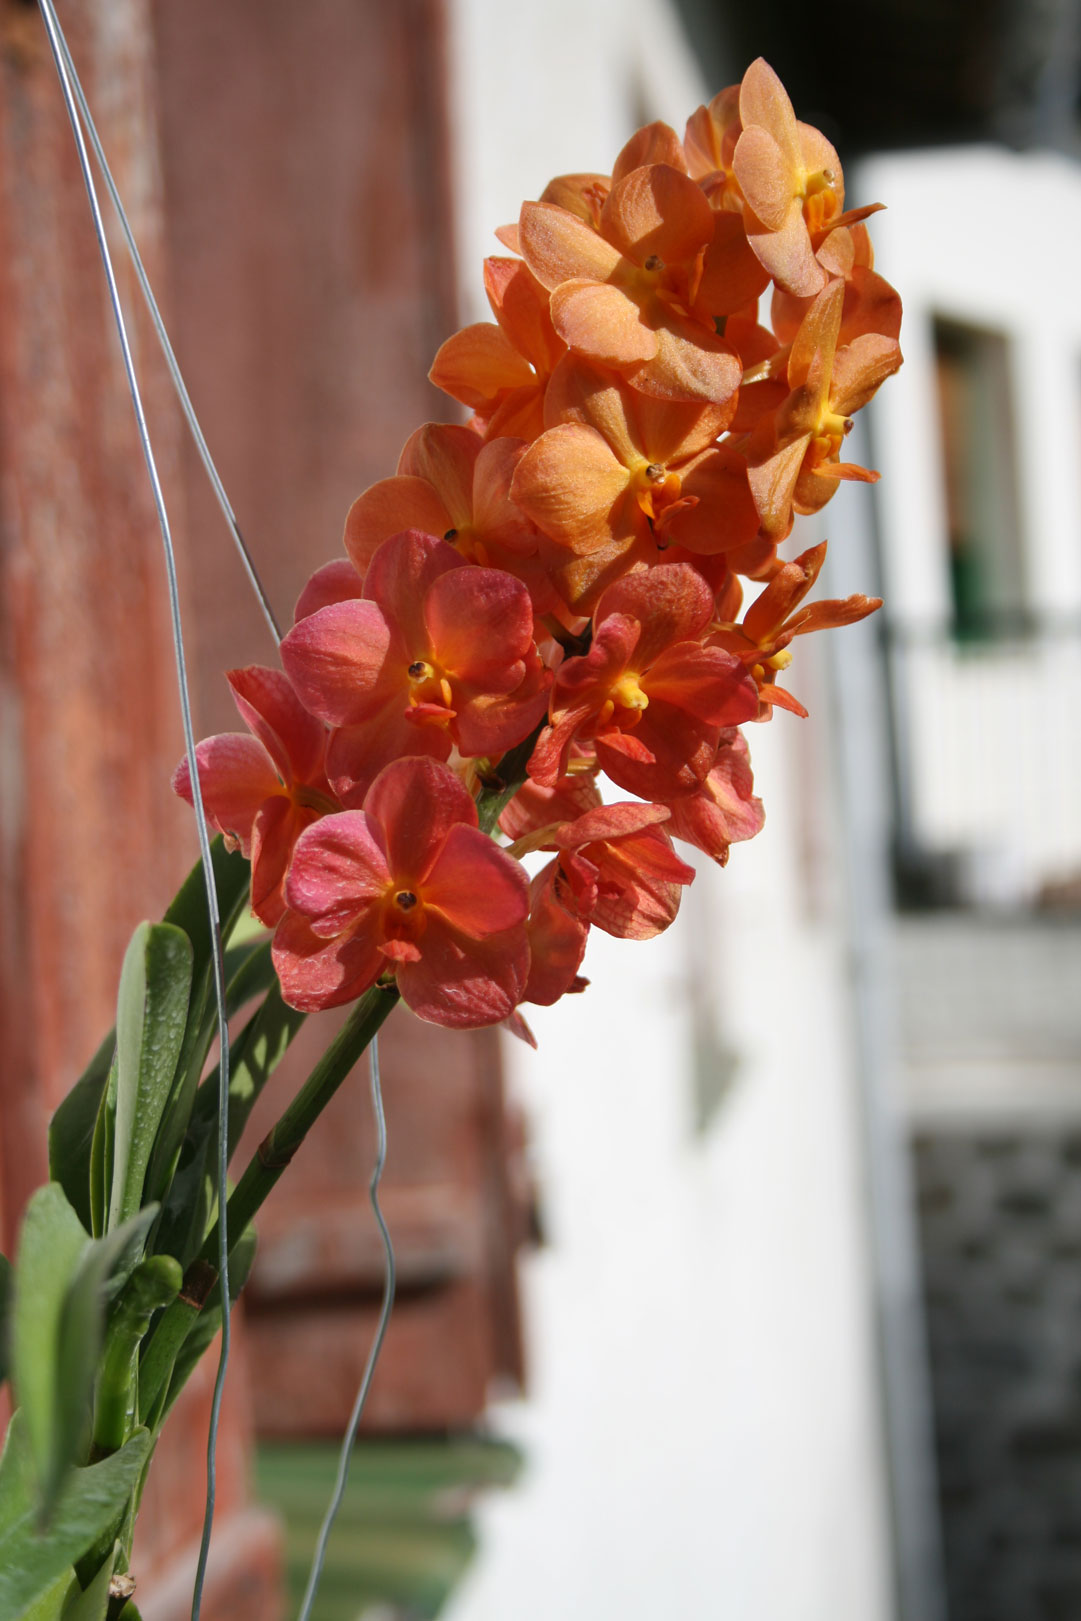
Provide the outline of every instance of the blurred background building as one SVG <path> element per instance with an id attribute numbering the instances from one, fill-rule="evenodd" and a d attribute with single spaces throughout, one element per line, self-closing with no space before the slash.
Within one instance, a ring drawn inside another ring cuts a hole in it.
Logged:
<path id="1" fill-rule="evenodd" d="M 389 470 L 416 423 L 452 411 L 422 380 L 436 346 L 461 321 L 485 318 L 479 266 L 501 224 L 557 172 L 606 169 L 632 129 L 655 116 L 675 124 L 761 53 L 843 156 L 849 199 L 889 205 L 871 224 L 880 269 L 905 297 L 904 366 L 868 414 L 866 457 L 882 484 L 845 487 L 799 543 L 831 539 L 829 594 L 879 589 L 887 604 L 876 620 L 800 647 L 792 681 L 812 715 L 748 730 L 768 828 L 722 871 L 703 870 L 673 931 L 649 945 L 593 940 L 588 994 L 535 1017 L 539 1053 L 392 1025 L 384 1049 L 392 1150 L 388 1206 L 406 1286 L 373 1394 L 372 1427 L 326 1589 L 324 1618 L 446 1616 L 449 1621 L 686 1615 L 765 1621 L 1070 1621 L 1081 1609 L 1081 780 L 1074 743 L 1081 673 L 1079 12 L 1074 0 L 845 0 L 823 15 L 774 0 L 741 9 L 704 0 L 556 0 L 512 11 L 487 1 L 73 1 L 61 10 L 139 232 L 165 289 L 178 354 L 245 531 L 283 617 L 309 570 L 334 553 L 352 495 Z M 134 921 L 161 908 L 195 845 L 165 786 L 179 748 L 153 526 L 54 79 L 33 6 L 0 0 L 0 665 L 4 679 L 0 979 L 7 1050 L 0 1166 L 4 1250 L 39 1165 L 42 1121 L 107 1025 L 120 951 Z M 374 1320 L 379 1264 L 365 1199 L 371 1133 L 358 1083 L 268 1210 L 235 1391 L 215 1616 L 271 1615 L 282 1543 L 253 1500 L 244 1460 L 258 1431 L 262 1489 L 287 1513 L 286 1562 L 299 1571 Z M 183 555 L 200 733 L 232 726 L 221 669 L 273 656 L 138 321 L 136 329 Z M 180 1615 L 202 1493 L 197 1411 L 149 1508 L 146 1621 Z"/>

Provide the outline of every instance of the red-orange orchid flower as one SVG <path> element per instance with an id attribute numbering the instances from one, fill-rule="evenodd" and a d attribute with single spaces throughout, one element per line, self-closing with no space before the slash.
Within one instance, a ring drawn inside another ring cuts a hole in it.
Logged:
<path id="1" fill-rule="evenodd" d="M 304 708 L 286 676 L 280 671 L 254 666 L 226 673 L 236 705 L 252 735 L 226 734 L 202 740 L 195 751 L 206 820 L 252 863 L 251 909 L 267 926 L 274 926 L 284 911 L 283 884 L 297 837 L 315 820 L 342 808 L 330 788 L 325 769 L 327 728 Z M 191 805 L 193 797 L 187 759 L 174 772 L 173 789 Z"/>
<path id="2" fill-rule="evenodd" d="M 714 596 L 701 576 L 687 564 L 671 564 L 625 577 L 604 593 L 596 610 L 592 645 L 585 656 L 568 659 L 558 671 L 552 691 L 549 724 L 541 734 L 528 767 L 531 778 L 549 787 L 565 775 L 572 743 L 591 740 L 600 766 L 613 782 L 646 799 L 665 801 L 696 790 L 714 764 L 720 730 L 748 719 L 757 712 L 757 695 L 739 660 L 716 648 L 702 647 L 700 639 L 713 616 Z"/>
<path id="3" fill-rule="evenodd" d="M 281 644 L 282 660 L 309 710 L 335 728 L 327 750 L 327 771 L 344 803 L 356 804 L 377 772 L 399 755 L 426 755 L 445 760 L 455 746 L 465 757 L 498 756 L 528 735 L 544 713 L 551 674 L 542 665 L 534 644 L 532 608 L 524 585 L 503 570 L 471 568 L 444 542 L 414 530 L 390 538 L 376 551 L 365 577 L 364 599 L 337 601 L 298 621 Z"/>
<path id="4" fill-rule="evenodd" d="M 485 443 L 467 426 L 427 423 L 413 433 L 400 454 L 397 475 L 370 486 L 354 502 L 345 521 L 345 549 L 363 579 L 375 550 L 390 536 L 411 528 L 447 540 L 463 560 L 512 572 L 528 586 L 538 615 L 556 610 L 559 598 L 537 557 L 540 537 L 534 524 L 510 496 L 512 478 L 526 446 L 521 441 L 503 438 Z"/>
<path id="5" fill-rule="evenodd" d="M 530 960 L 525 925 L 529 906 L 528 881 L 522 867 L 478 828 L 475 802 L 452 770 L 434 760 L 418 758 L 393 761 L 375 780 L 361 809 L 326 817 L 298 840 L 286 886 L 287 910 L 274 936 L 273 955 L 286 1003 L 302 1010 L 317 1010 L 353 1000 L 385 973 L 394 973 L 404 1002 L 420 1017 L 451 1028 L 472 1028 L 497 1022 L 511 1014 L 524 989 Z"/>
<path id="6" fill-rule="evenodd" d="M 753 778 L 746 740 L 736 728 L 722 734 L 715 762 L 701 788 L 694 794 L 671 802 L 671 820 L 665 825 L 672 836 L 690 843 L 701 849 L 722 867 L 727 864 L 730 844 L 755 837 L 764 825 L 765 815 L 761 800 L 753 795 Z"/>

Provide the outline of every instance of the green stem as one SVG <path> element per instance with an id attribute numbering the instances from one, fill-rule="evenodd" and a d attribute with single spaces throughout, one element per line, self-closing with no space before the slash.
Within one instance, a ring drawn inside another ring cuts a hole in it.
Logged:
<path id="1" fill-rule="evenodd" d="M 264 1139 L 228 1201 L 227 1221 L 233 1244 L 237 1243 L 318 1117 L 349 1074 L 399 999 L 397 987 L 376 985 L 363 996 L 294 1099 Z M 163 1313 L 146 1350 L 140 1372 L 140 1411 L 145 1420 L 165 1389 L 177 1355 L 217 1279 L 218 1231 L 217 1221 L 207 1235 L 199 1256 L 187 1270 L 181 1295 Z"/>
<path id="2" fill-rule="evenodd" d="M 528 738 L 504 755 L 492 774 L 485 778 L 485 788 L 477 798 L 478 820 L 481 830 L 487 833 L 492 832 L 501 813 L 526 780 L 526 767 L 546 721 L 541 721 Z"/>
<path id="3" fill-rule="evenodd" d="M 139 1347 L 154 1313 L 173 1302 L 184 1280 L 180 1264 L 168 1254 L 146 1257 L 132 1274 L 113 1310 L 102 1355 L 95 1399 L 92 1456 L 104 1457 L 120 1449 L 129 1438 L 136 1424 Z"/>

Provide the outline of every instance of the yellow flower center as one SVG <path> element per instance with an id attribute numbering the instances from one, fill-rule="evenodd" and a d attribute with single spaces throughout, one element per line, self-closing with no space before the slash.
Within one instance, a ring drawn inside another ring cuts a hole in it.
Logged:
<path id="1" fill-rule="evenodd" d="M 662 464 L 641 462 L 632 472 L 630 488 L 640 509 L 651 522 L 655 521 L 665 509 L 681 497 L 681 481 L 679 475 L 669 471 Z"/>
<path id="2" fill-rule="evenodd" d="M 609 688 L 609 695 L 599 712 L 597 724 L 600 729 L 613 724 L 621 730 L 632 730 L 640 722 L 643 712 L 648 708 L 649 698 L 642 688 L 637 673 L 626 672 Z"/>
<path id="3" fill-rule="evenodd" d="M 410 709 L 415 709 L 422 705 L 434 705 L 446 711 L 446 715 L 429 715 L 424 718 L 438 724 L 447 725 L 454 714 L 453 691 L 450 682 L 442 670 L 427 659 L 416 659 L 409 664 L 407 671 L 409 685 L 408 702 Z"/>

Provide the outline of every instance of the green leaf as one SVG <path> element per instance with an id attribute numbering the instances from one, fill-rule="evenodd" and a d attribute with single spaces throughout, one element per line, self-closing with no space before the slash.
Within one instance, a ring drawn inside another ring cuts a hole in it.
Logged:
<path id="1" fill-rule="evenodd" d="M 193 956 L 191 943 L 184 931 L 172 924 L 139 924 L 125 956 L 118 998 L 117 1029 L 117 1089 L 113 1162 L 107 1229 L 115 1228 L 140 1210 L 146 1173 L 165 1108 L 171 1092 L 187 1024 Z"/>
<path id="2" fill-rule="evenodd" d="M 85 1071 L 57 1109 L 50 1126 L 50 1177 L 61 1184 L 87 1231 L 99 1236 L 104 1226 L 104 1200 L 100 1225 L 93 1225 L 91 1206 L 91 1150 L 115 1047 L 115 1028 L 104 1040 Z M 201 863 L 195 864 L 167 912 L 165 921 L 183 929 L 193 944 L 193 983 L 198 987 L 210 962 L 210 938 L 207 924 L 205 889 Z M 220 837 L 210 847 L 221 919 L 236 917 L 247 891 L 249 875 L 248 863 L 238 853 L 228 854 Z M 236 965 L 226 965 L 231 979 L 241 959 L 257 949 L 247 945 L 236 949 Z M 98 1178 L 101 1182 L 105 1145 L 104 1136 L 99 1143 Z M 257 989 L 249 989 L 247 995 L 257 994 Z"/>
<path id="3" fill-rule="evenodd" d="M 90 1158 L 96 1123 L 115 1048 L 115 1031 L 110 1031 L 83 1074 L 54 1113 L 49 1128 L 49 1177 L 60 1184 L 87 1231 L 93 1232 L 90 1202 Z"/>
<path id="4" fill-rule="evenodd" d="M 23 1621 L 60 1621 L 70 1597 L 80 1594 L 81 1590 L 73 1569 L 69 1565 L 67 1569 L 47 1591 L 24 1612 Z"/>
<path id="5" fill-rule="evenodd" d="M 0 1254 L 0 1384 L 9 1377 L 11 1356 L 11 1320 L 13 1289 L 13 1273 L 10 1263 L 4 1255 Z"/>
<path id="6" fill-rule="evenodd" d="M 91 1145 L 89 1173 L 89 1201 L 91 1220 L 90 1231 L 94 1237 L 100 1237 L 105 1231 L 109 1193 L 112 1175 L 118 1067 L 114 1041 L 113 1056 L 101 1097 Z"/>
<path id="7" fill-rule="evenodd" d="M 0 1615 L 7 1621 L 27 1621 L 34 1613 L 33 1606 L 58 1585 L 71 1566 L 120 1521 L 136 1486 L 150 1447 L 148 1433 L 140 1430 L 121 1451 L 91 1466 L 74 1470 L 64 1485 L 49 1527 L 43 1531 L 40 1526 L 29 1445 L 22 1411 L 13 1418 L 0 1464 Z M 78 1621 L 86 1619 L 77 1611 Z"/>
<path id="8" fill-rule="evenodd" d="M 201 865 L 196 865 L 166 914 L 166 921 L 183 929 L 191 941 L 193 950 L 192 988 L 187 1026 L 173 1085 L 165 1110 L 145 1184 L 149 1196 L 164 1200 L 173 1176 L 202 1071 L 217 1026 L 213 981 L 212 939 L 207 913 L 205 885 Z M 243 912 L 249 891 L 250 869 L 244 857 L 226 852 L 220 836 L 211 847 L 222 939 L 227 941 Z"/>
<path id="9" fill-rule="evenodd" d="M 250 943 L 230 948 L 225 955 L 228 1012 L 231 1017 L 249 1001 L 264 994 L 276 981 L 276 972 L 273 965 L 270 940 L 261 937 Z"/>
<path id="10" fill-rule="evenodd" d="M 196 979 L 208 969 L 212 958 L 212 944 L 207 912 L 205 882 L 201 862 L 196 862 L 165 914 L 164 921 L 180 928 L 187 934 L 193 948 L 193 975 Z M 238 851 L 226 852 L 223 839 L 218 835 L 211 843 L 211 857 L 223 933 L 228 936 L 230 925 L 247 895 L 250 879 L 249 863 Z"/>
<path id="11" fill-rule="evenodd" d="M 33 1195 L 24 1220 L 15 1279 L 14 1324 L 14 1377 L 36 1466 L 43 1515 L 51 1513 L 64 1478 L 84 1442 L 103 1335 L 107 1297 L 121 1287 L 137 1262 L 158 1209 L 151 1206 L 101 1240 L 89 1240 L 58 1184 L 50 1184 Z"/>
<path id="12" fill-rule="evenodd" d="M 61 1311 L 56 1364 L 56 1390 L 57 1426 L 59 1435 L 79 1438 L 84 1428 L 98 1371 L 104 1334 L 107 1296 L 119 1291 L 136 1266 L 159 1207 L 149 1206 L 104 1238 L 87 1243 L 65 1296 Z M 70 1455 L 61 1462 L 61 1468 L 72 1459 Z M 46 1511 L 53 1506 L 47 1497 Z"/>
<path id="13" fill-rule="evenodd" d="M 74 1593 L 70 1591 L 60 1617 L 60 1621 L 105 1621 L 109 1611 L 110 1583 L 121 1548 L 119 1541 L 114 1544 L 112 1553 L 105 1561 L 88 1587 L 84 1591 L 76 1581 Z"/>
<path id="14" fill-rule="evenodd" d="M 47 1504 L 53 1499 L 65 1471 L 75 1457 L 83 1435 L 85 1414 L 74 1412 L 74 1400 L 62 1399 L 60 1390 L 61 1332 L 66 1296 L 90 1240 L 59 1185 L 53 1182 L 35 1192 L 28 1205 L 21 1229 L 15 1279 L 13 1318 L 13 1374 L 18 1399 L 24 1412 L 27 1435 L 43 1499 Z"/>

